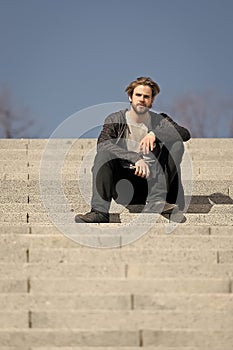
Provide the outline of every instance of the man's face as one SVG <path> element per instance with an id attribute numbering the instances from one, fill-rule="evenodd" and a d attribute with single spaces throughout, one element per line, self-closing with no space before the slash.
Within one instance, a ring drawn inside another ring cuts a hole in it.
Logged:
<path id="1" fill-rule="evenodd" d="M 131 105 L 134 111 L 138 114 L 145 114 L 152 106 L 154 98 L 152 98 L 152 91 L 150 87 L 149 86 L 139 85 L 134 89 L 132 97 L 130 100 L 131 101 Z"/>

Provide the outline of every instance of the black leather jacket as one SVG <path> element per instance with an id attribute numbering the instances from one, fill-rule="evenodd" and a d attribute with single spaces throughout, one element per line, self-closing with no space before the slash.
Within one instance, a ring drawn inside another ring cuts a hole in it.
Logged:
<path id="1" fill-rule="evenodd" d="M 97 141 L 97 152 L 107 150 L 114 154 L 117 158 L 126 160 L 134 164 L 143 156 L 139 153 L 128 151 L 127 149 L 125 140 L 126 136 L 127 124 L 125 114 L 128 109 L 110 114 L 105 120 L 103 127 Z M 168 145 L 173 143 L 177 141 L 187 141 L 191 138 L 189 131 L 185 128 L 179 125 L 175 122 L 167 115 L 163 113 L 160 114 L 150 111 L 152 128 L 148 131 L 153 131 L 156 137 L 156 146 L 153 152 L 155 155 L 157 157 L 162 145 Z"/>

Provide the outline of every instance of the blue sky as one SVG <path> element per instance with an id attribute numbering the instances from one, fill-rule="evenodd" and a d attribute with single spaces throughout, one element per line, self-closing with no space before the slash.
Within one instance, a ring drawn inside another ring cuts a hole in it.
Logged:
<path id="1" fill-rule="evenodd" d="M 37 121 L 38 129 L 34 133 L 39 137 L 49 137 L 56 127 L 69 116 L 80 110 L 100 103 L 117 102 L 127 102 L 127 97 L 123 91 L 129 82 L 142 75 L 149 76 L 158 82 L 161 87 L 161 92 L 153 109 L 162 105 L 166 112 L 174 99 L 188 92 L 200 93 L 208 90 L 230 98 L 233 91 L 233 47 L 232 43 L 233 25 L 232 17 L 233 7 L 233 0 L 117 0 L 0 0 L 0 87 L 7 86 L 12 93 L 13 101 L 19 106 L 29 106 L 32 117 Z"/>

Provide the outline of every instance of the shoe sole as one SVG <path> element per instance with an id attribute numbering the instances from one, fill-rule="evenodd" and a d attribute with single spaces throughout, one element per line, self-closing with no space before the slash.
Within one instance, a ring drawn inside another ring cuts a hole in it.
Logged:
<path id="1" fill-rule="evenodd" d="M 175 208 L 171 208 L 166 210 L 162 210 L 161 214 L 175 214 L 179 212 L 179 210 L 178 206 L 173 207 Z"/>
<path id="2" fill-rule="evenodd" d="M 78 223 L 86 223 L 90 224 L 95 223 L 93 224 L 104 223 L 109 223 L 109 221 L 100 221 L 96 222 L 90 221 L 86 221 L 83 219 L 79 217 L 76 218 L 75 216 L 75 222 Z"/>

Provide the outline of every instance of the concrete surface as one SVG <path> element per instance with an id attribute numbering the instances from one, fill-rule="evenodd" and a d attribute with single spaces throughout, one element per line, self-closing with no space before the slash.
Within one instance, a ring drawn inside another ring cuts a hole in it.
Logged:
<path id="1" fill-rule="evenodd" d="M 160 350 L 232 350 L 233 344 L 233 139 L 191 139 L 186 145 L 186 162 L 182 163 L 183 179 L 192 187 L 191 200 L 184 214 L 186 221 L 182 223 L 175 223 L 175 218 L 168 218 L 158 215 L 147 222 L 142 214 L 129 212 L 120 206 L 112 205 L 111 210 L 113 223 L 90 226 L 87 231 L 72 221 L 76 212 L 85 212 L 90 206 L 84 195 L 90 196 L 91 161 L 94 155 L 96 140 L 42 140 L 38 139 L 12 140 L 0 139 L 0 241 L 0 350 L 138 350 L 142 348 Z M 59 156 L 63 149 L 69 149 L 59 173 Z M 146 223 L 149 227 L 141 237 L 136 235 L 136 231 L 144 231 Z M 73 236 L 65 233 L 70 227 L 75 230 Z M 96 244 L 100 249 L 87 247 L 90 242 Z M 114 242 L 117 247 L 106 249 L 106 245 Z M 169 233 L 165 230 L 170 224 L 175 226 Z M 41 185 L 45 192 L 41 197 Z M 188 200 L 191 193 L 186 193 Z M 190 163 L 192 170 L 190 179 Z"/>

